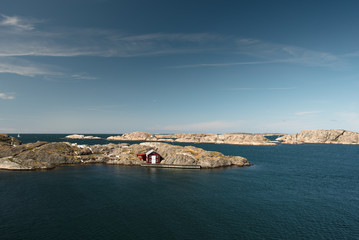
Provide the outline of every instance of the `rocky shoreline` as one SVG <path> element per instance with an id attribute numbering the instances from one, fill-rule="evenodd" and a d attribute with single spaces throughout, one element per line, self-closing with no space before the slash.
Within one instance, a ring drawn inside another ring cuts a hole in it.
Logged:
<path id="1" fill-rule="evenodd" d="M 17 139 L 6 134 L 0 134 L 0 169 L 13 170 L 25 170 L 48 169 L 54 168 L 61 165 L 72 164 L 83 164 L 96 163 L 140 166 L 144 161 L 138 158 L 136 154 L 147 152 L 153 150 L 159 153 L 162 157 L 160 164 L 185 165 L 195 165 L 204 168 L 213 168 L 231 166 L 249 166 L 251 165 L 246 158 L 235 156 L 226 156 L 221 153 L 213 151 L 208 151 L 192 146 L 188 146 L 182 147 L 162 142 L 214 143 L 221 144 L 271 145 L 276 145 L 276 143 L 267 139 L 263 135 L 235 133 L 229 134 L 180 134 L 164 135 L 139 132 L 135 132 L 107 138 L 107 140 L 134 141 L 145 141 L 139 144 L 133 144 L 123 143 L 117 144 L 111 143 L 103 145 L 79 145 L 75 143 L 63 142 L 46 142 L 40 141 L 33 143 L 23 144 Z M 337 144 L 359 144 L 359 133 L 345 130 L 305 130 L 295 134 L 285 135 L 275 139 L 284 144 L 302 144 L 306 143 Z M 72 135 L 71 139 L 98 139 L 98 137 L 79 135 Z"/>
<path id="2" fill-rule="evenodd" d="M 285 135 L 278 138 L 276 140 L 281 142 L 284 144 L 298 144 L 311 143 L 334 144 L 359 144 L 359 133 L 355 132 L 338 129 L 325 130 L 319 129 L 314 130 L 304 130 L 299 133 L 289 135 Z"/>
<path id="3" fill-rule="evenodd" d="M 231 166 L 238 166 L 242 167 L 251 165 L 247 159 L 239 156 L 226 156 L 221 153 L 212 151 L 207 151 L 197 147 L 189 146 L 182 147 L 166 143 L 154 142 L 146 142 L 131 145 L 126 143 L 116 144 L 111 143 L 104 145 L 79 145 L 75 143 L 61 142 L 44 142 L 40 141 L 33 143 L 23 144 L 16 138 L 10 137 L 6 134 L 0 134 L 0 169 L 11 170 L 26 170 L 51 169 L 61 165 L 76 164 L 88 164 L 92 163 L 113 164 L 135 166 L 139 166 L 145 162 L 137 157 L 137 153 L 154 150 L 162 156 L 161 164 L 184 165 L 195 165 L 204 168 L 213 168 Z"/>
<path id="4" fill-rule="evenodd" d="M 111 136 L 107 138 L 107 140 L 128 141 L 148 141 L 155 142 L 153 141 L 163 142 L 202 143 L 229 144 L 238 145 L 276 145 L 276 143 L 268 139 L 262 134 L 236 133 L 214 134 L 155 134 L 144 132 L 134 132 L 130 133 L 126 133 L 120 136 Z"/>

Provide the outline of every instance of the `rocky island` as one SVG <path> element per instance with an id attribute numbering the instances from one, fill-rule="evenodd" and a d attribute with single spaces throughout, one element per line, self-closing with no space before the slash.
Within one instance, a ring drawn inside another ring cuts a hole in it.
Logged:
<path id="1" fill-rule="evenodd" d="M 263 134 L 259 135 L 258 134 L 240 133 L 211 134 L 153 134 L 145 132 L 134 132 L 130 133 L 126 133 L 120 136 L 111 136 L 107 138 L 107 140 L 130 141 L 143 141 L 176 142 L 201 143 L 229 144 L 242 145 L 276 145 L 276 143 L 266 138 Z"/>
<path id="2" fill-rule="evenodd" d="M 100 137 L 92 136 L 88 136 L 77 134 L 71 134 L 73 135 L 69 135 L 64 138 L 71 139 L 101 139 Z"/>
<path id="3" fill-rule="evenodd" d="M 338 144 L 359 144 L 359 133 L 355 132 L 337 129 L 325 130 L 319 129 L 314 130 L 304 130 L 299 133 L 289 135 L 285 135 L 278 138 L 275 140 L 280 141 L 284 144 L 294 144 L 315 143 Z"/>
<path id="4" fill-rule="evenodd" d="M 131 145 L 126 143 L 116 144 L 111 143 L 104 145 L 79 145 L 75 143 L 61 142 L 44 142 L 40 141 L 33 143 L 23 144 L 16 138 L 10 137 L 6 134 L 0 134 L 0 169 L 13 170 L 25 170 L 48 169 L 54 168 L 61 165 L 99 163 L 106 164 L 132 165 L 139 166 L 143 164 L 143 160 L 139 159 L 137 154 L 141 152 L 148 152 L 153 150 L 159 153 L 162 158 L 160 164 L 187 165 L 199 166 L 203 168 L 212 168 L 230 166 L 247 166 L 251 165 L 246 158 L 238 156 L 226 156 L 221 153 L 213 151 L 207 151 L 197 147 L 189 146 L 184 147 L 172 145 L 167 143 L 153 142 L 147 142 Z"/>

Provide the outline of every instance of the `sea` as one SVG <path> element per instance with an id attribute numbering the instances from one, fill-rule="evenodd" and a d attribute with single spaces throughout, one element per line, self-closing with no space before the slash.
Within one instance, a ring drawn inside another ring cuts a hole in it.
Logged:
<path id="1" fill-rule="evenodd" d="M 0 239 L 145 239 L 197 239 L 201 240 L 222 239 L 359 239 L 359 145 L 308 144 L 300 145 L 254 146 L 178 143 L 178 145 L 191 145 L 208 150 L 218 151 L 228 155 L 239 155 L 247 158 L 253 165 L 249 167 L 230 167 L 214 169 L 162 169 L 127 166 L 95 164 L 91 165 L 63 166 L 52 170 L 30 171 L 0 171 Z M 37 141 L 68 141 L 83 144 L 108 144 L 108 140 L 64 140 L 65 134 L 22 134 L 19 139 L 25 143 Z M 110 135 L 95 135 L 105 138 Z"/>

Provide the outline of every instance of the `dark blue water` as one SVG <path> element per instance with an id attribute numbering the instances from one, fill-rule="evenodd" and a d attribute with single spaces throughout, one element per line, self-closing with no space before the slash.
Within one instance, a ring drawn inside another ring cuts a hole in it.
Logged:
<path id="1" fill-rule="evenodd" d="M 154 169 L 108 165 L 94 165 L 63 167 L 47 171 L 23 172 L 0 171 L 0 239 L 207 239 L 359 239 L 359 146 L 314 144 L 266 146 L 246 146 L 203 144 L 193 144 L 208 150 L 216 150 L 228 155 L 240 155 L 248 158 L 254 166 L 242 168 L 225 168 L 209 170 Z M 21 139 L 25 142 L 33 140 L 62 141 L 65 135 L 22 135 Z M 108 143 L 104 140 L 75 140 L 82 143 Z"/>

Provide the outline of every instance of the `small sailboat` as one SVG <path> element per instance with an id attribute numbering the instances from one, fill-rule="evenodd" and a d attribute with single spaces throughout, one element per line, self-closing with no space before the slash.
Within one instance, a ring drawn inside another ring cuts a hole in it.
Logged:
<path id="1" fill-rule="evenodd" d="M 19 139 L 21 137 L 19 133 L 17 136 Z"/>

